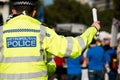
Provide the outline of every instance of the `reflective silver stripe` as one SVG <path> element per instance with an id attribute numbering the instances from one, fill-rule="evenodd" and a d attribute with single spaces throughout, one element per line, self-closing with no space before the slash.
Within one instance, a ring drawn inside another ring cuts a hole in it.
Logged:
<path id="1" fill-rule="evenodd" d="M 42 43 L 44 39 L 46 34 L 46 30 L 45 26 L 41 25 L 40 30 L 40 42 Z"/>
<path id="2" fill-rule="evenodd" d="M 28 56 L 26 57 L 9 57 L 5 58 L 7 57 L 2 58 L 2 60 L 0 62 L 5 63 L 12 63 L 25 62 L 36 62 L 44 60 L 43 59 L 43 57 L 41 56 Z"/>
<path id="3" fill-rule="evenodd" d="M 77 36 L 79 37 L 76 37 L 78 41 L 80 46 L 82 49 L 83 50 L 84 50 L 86 46 L 85 45 L 84 41 L 81 37 Z"/>
<path id="4" fill-rule="evenodd" d="M 67 49 L 66 52 L 65 57 L 69 57 L 72 51 L 73 47 L 73 41 L 71 37 L 66 37 L 66 38 L 68 41 Z"/>
<path id="5" fill-rule="evenodd" d="M 41 25 L 40 28 L 40 53 L 43 57 L 43 60 L 46 60 L 48 58 L 43 54 L 43 50 L 44 50 L 42 46 L 44 38 L 45 38 L 46 34 L 46 30 L 45 26 Z"/>
<path id="6" fill-rule="evenodd" d="M 3 29 L 1 25 L 0 28 L 0 49 L 1 51 L 1 47 L 3 46 Z"/>
<path id="7" fill-rule="evenodd" d="M 41 45 L 40 47 L 41 47 L 40 50 L 41 48 L 40 52 L 42 55 L 40 56 L 34 56 L 20 57 L 9 57 L 5 58 L 7 57 L 1 57 L 0 55 L 0 62 L 7 63 L 11 63 L 24 62 L 30 62 L 43 61 L 43 53 L 42 54 L 43 49 Z M 40 41 L 42 45 L 42 43 L 43 42 L 45 35 L 45 27 L 41 25 L 40 30 Z"/>
<path id="8" fill-rule="evenodd" d="M 0 26 L 0 62 L 2 60 L 3 54 L 3 26 Z"/>
<path id="9" fill-rule="evenodd" d="M 9 79 L 7 80 L 12 79 L 16 79 L 17 80 L 22 79 L 26 79 L 35 78 L 42 77 L 47 75 L 47 70 L 44 71 L 32 73 L 28 73 L 16 74 L 4 74 L 0 73 L 0 78 Z"/>
<path id="10" fill-rule="evenodd" d="M 43 54 L 42 55 L 43 51 L 43 48 L 42 47 L 43 41 L 45 37 L 46 33 L 46 29 L 45 26 L 41 25 L 40 30 L 40 52 L 42 56 Z"/>
<path id="11" fill-rule="evenodd" d="M 47 70 L 43 70 L 45 71 L 31 73 L 25 73 L 11 74 L 10 73 L 6 74 L 0 73 L 0 78 L 9 79 L 7 80 L 12 79 L 10 80 L 16 79 L 17 80 L 22 79 L 26 79 L 27 80 L 28 79 L 42 77 L 47 75 Z M 18 57 L 6 57 L 2 58 L 2 63 L 10 63 L 8 62 L 12 63 L 25 62 L 30 62 L 43 61 L 43 56 L 42 55 L 40 56 L 34 56 L 20 57 L 22 56 Z M 42 33 L 42 31 L 46 31 L 45 30 L 41 30 L 41 35 Z M 42 37 L 43 36 L 41 36 L 41 37 Z M 44 38 L 43 37 L 43 39 L 44 39 Z M 42 39 L 42 41 L 43 41 L 43 40 Z"/>

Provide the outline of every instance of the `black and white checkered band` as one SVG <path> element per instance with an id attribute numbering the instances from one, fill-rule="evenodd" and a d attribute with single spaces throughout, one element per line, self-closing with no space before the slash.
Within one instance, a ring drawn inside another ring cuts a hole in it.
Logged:
<path id="1" fill-rule="evenodd" d="M 20 5 L 24 5 L 33 6 L 35 5 L 31 2 L 27 1 L 17 1 L 12 4 L 15 6 Z"/>

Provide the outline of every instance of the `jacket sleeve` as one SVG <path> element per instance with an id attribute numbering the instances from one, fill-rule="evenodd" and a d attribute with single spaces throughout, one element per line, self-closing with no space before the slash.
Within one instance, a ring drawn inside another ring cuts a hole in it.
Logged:
<path id="1" fill-rule="evenodd" d="M 54 30 L 47 28 L 46 31 L 47 31 L 46 36 L 43 42 L 43 45 L 41 46 L 43 46 L 45 50 L 54 55 L 60 57 L 68 57 L 75 58 L 81 55 L 82 51 L 90 44 L 97 31 L 98 30 L 94 27 L 89 27 L 82 35 L 75 37 L 66 37 L 59 35 L 56 34 Z"/>
<path id="2" fill-rule="evenodd" d="M 54 58 L 55 56 L 51 54 L 47 53 L 47 62 L 46 62 L 48 73 L 48 77 L 51 77 L 53 75 L 56 70 L 56 64 L 54 60 Z"/>

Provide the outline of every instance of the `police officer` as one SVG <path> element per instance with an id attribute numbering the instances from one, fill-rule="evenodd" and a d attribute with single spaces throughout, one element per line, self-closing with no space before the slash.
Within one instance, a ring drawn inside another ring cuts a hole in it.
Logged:
<path id="1" fill-rule="evenodd" d="M 50 29 L 42 24 L 42 23 L 37 20 L 32 17 L 34 17 L 36 12 L 35 7 L 35 2 L 38 2 L 35 0 L 12 0 L 13 5 L 12 14 L 13 14 L 9 20 L 4 24 L 3 31 L 3 46 L 0 46 L 1 47 L 0 49 L 1 53 L 0 54 L 0 78 L 4 80 L 47 80 L 48 78 L 48 69 L 47 67 L 48 61 L 51 62 L 51 55 L 54 55 L 60 57 L 68 57 L 75 58 L 81 55 L 81 53 L 85 48 L 87 46 L 90 44 L 93 38 L 97 32 L 100 28 L 99 21 L 95 22 L 81 35 L 77 37 L 66 37 L 58 35 L 53 31 L 55 30 Z M 50 70 L 54 70 L 54 67 L 53 69 Z"/>

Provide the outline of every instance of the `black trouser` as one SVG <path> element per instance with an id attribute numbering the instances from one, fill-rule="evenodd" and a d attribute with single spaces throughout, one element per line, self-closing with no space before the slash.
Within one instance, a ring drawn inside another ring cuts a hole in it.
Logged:
<path id="1" fill-rule="evenodd" d="M 117 75 L 117 79 L 115 80 L 120 80 L 120 73 L 118 74 Z"/>
<path id="2" fill-rule="evenodd" d="M 103 71 L 92 70 L 88 70 L 88 74 L 89 80 L 104 80 L 104 76 Z"/>

